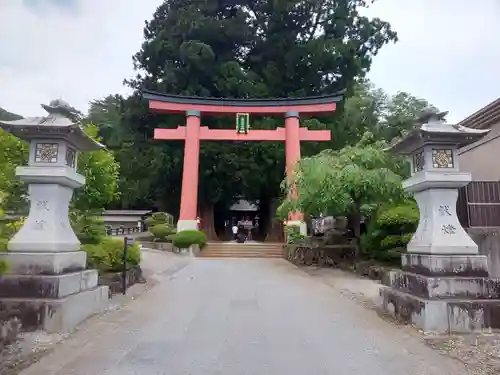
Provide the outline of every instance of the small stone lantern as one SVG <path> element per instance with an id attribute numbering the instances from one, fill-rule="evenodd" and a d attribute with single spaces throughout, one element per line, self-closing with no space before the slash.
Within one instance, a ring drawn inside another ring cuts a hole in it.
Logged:
<path id="1" fill-rule="evenodd" d="M 483 137 L 489 130 L 480 130 L 447 124 L 444 119 L 447 112 L 441 113 L 426 113 L 420 120 L 420 125 L 407 136 L 392 147 L 390 151 L 409 156 L 411 167 L 411 177 L 403 182 L 404 191 L 412 193 L 417 203 L 420 213 L 419 225 L 407 247 L 407 252 L 402 255 L 402 271 L 391 271 L 386 279 L 387 287 L 381 287 L 382 305 L 389 310 L 389 305 L 393 305 L 396 315 L 405 320 L 413 323 L 423 330 L 436 332 L 469 331 L 492 326 L 492 321 L 487 316 L 493 312 L 500 313 L 499 289 L 496 294 L 488 287 L 496 282 L 488 279 L 487 256 L 479 254 L 478 247 L 460 224 L 457 215 L 456 208 L 458 189 L 467 185 L 471 180 L 471 174 L 459 171 L 458 149 L 474 142 Z"/>
<path id="2" fill-rule="evenodd" d="M 18 304 L 25 303 L 19 314 L 22 321 L 37 309 L 41 309 L 47 314 L 40 314 L 34 328 L 43 328 L 50 331 L 62 331 L 70 329 L 86 317 L 102 309 L 108 298 L 107 288 L 97 286 L 97 270 L 86 270 L 86 253 L 80 250 L 80 243 L 70 224 L 68 215 L 70 202 L 74 189 L 84 185 L 86 179 L 76 171 L 78 152 L 99 150 L 104 146 L 87 136 L 78 123 L 75 110 L 62 100 L 54 100 L 48 105 L 41 105 L 49 114 L 45 117 L 26 118 L 12 121 L 0 121 L 0 128 L 29 143 L 29 158 L 27 166 L 16 167 L 16 175 L 28 184 L 29 206 L 29 215 L 23 226 L 8 244 L 9 252 L 0 255 L 10 263 L 12 273 L 0 278 L 0 297 L 2 303 Z"/>

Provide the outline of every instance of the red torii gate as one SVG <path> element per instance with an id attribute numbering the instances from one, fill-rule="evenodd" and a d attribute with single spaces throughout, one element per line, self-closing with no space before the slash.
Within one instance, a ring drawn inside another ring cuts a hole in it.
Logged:
<path id="1" fill-rule="evenodd" d="M 329 130 L 311 130 L 300 127 L 299 118 L 301 114 L 312 115 L 336 111 L 336 104 L 343 99 L 343 92 L 325 96 L 285 99 L 225 99 L 170 95 L 147 91 L 143 91 L 143 97 L 149 101 L 149 108 L 151 112 L 160 113 L 186 113 L 186 126 L 180 126 L 174 129 L 155 128 L 154 133 L 154 139 L 161 140 L 185 140 L 180 215 L 177 227 L 178 231 L 189 229 L 196 229 L 198 190 L 199 160 L 200 140 L 239 141 L 284 141 L 286 152 L 286 170 L 288 175 L 292 174 L 295 164 L 300 158 L 300 141 L 328 141 L 332 138 Z M 272 130 L 249 130 L 247 134 L 237 132 L 233 129 L 212 129 L 200 125 L 200 118 L 201 114 L 250 114 L 283 115 L 285 119 L 285 127 Z M 298 212 L 290 215 L 288 223 L 305 228 L 302 222 L 303 215 Z"/>

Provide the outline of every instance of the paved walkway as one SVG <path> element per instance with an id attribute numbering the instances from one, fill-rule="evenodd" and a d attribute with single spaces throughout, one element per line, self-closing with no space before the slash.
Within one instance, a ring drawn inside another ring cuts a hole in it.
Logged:
<path id="1" fill-rule="evenodd" d="M 122 309 L 100 317 L 87 325 L 40 362 L 23 373 L 23 375 L 133 375 L 187 374 L 194 375 L 266 375 L 317 375 L 324 374 L 347 375 L 461 375 L 466 373 L 460 364 L 438 354 L 426 346 L 416 337 L 382 320 L 372 311 L 343 296 L 331 287 L 315 279 L 283 260 L 209 260 L 184 258 L 181 262 L 157 275 L 160 283 Z"/>

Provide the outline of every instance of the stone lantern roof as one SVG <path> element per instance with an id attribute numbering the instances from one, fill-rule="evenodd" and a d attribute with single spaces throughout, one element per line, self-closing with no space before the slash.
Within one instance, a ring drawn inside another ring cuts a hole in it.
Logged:
<path id="1" fill-rule="evenodd" d="M 66 102 L 58 99 L 52 101 L 47 105 L 40 105 L 48 112 L 48 116 L 42 117 L 31 117 L 18 120 L 8 121 L 0 121 L 0 127 L 21 139 L 29 142 L 31 139 L 44 138 L 64 140 L 71 144 L 80 151 L 95 151 L 103 148 L 105 146 L 95 141 L 85 133 L 79 122 L 78 112 Z"/>
<path id="2" fill-rule="evenodd" d="M 389 150 L 404 155 L 410 154 L 426 145 L 451 145 L 460 148 L 478 140 L 488 133 L 490 129 L 471 129 L 458 124 L 447 124 L 445 118 L 448 112 L 442 112 L 438 113 L 432 112 L 425 112 L 419 119 L 415 128 L 405 137 L 390 147 Z"/>

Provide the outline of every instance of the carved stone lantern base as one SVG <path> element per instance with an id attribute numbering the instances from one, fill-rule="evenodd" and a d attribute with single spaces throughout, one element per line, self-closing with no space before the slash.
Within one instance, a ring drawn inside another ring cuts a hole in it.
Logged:
<path id="1" fill-rule="evenodd" d="M 414 193 L 420 212 L 419 225 L 412 239 L 407 246 L 407 253 L 402 254 L 402 270 L 389 272 L 380 291 L 383 309 L 393 310 L 398 319 L 410 323 L 427 332 L 444 333 L 477 331 L 487 328 L 500 328 L 500 280 L 489 279 L 487 256 L 478 254 L 478 246 L 468 235 L 460 224 L 456 214 L 457 187 L 465 185 L 470 178 L 468 174 L 449 173 L 445 182 L 436 172 L 411 176 L 405 183 L 406 190 Z"/>
<path id="2" fill-rule="evenodd" d="M 406 190 L 413 193 L 419 207 L 420 215 L 419 225 L 412 239 L 407 246 L 407 253 L 402 254 L 402 270 L 389 272 L 380 291 L 382 305 L 385 310 L 393 310 L 398 319 L 410 323 L 427 332 L 445 333 L 478 331 L 487 328 L 500 328 L 500 280 L 489 279 L 487 256 L 478 254 L 478 247 L 459 223 L 456 212 L 457 188 L 467 185 L 471 175 L 457 172 L 444 174 L 432 171 L 416 174 L 405 181 L 404 186 Z"/>
<path id="3" fill-rule="evenodd" d="M 82 321 L 93 315 L 104 311 L 108 303 L 108 287 L 97 285 L 98 275 L 97 270 L 86 270 L 70 272 L 61 268 L 60 273 L 51 275 L 43 274 L 23 274 L 19 273 L 22 257 L 32 263 L 32 270 L 37 268 L 41 270 L 39 262 L 33 262 L 32 254 L 26 253 L 9 254 L 7 259 L 13 262 L 17 267 L 14 274 L 3 275 L 0 279 L 0 311 L 9 316 L 15 316 L 20 319 L 25 330 L 33 330 L 40 329 L 50 332 L 70 332 Z M 52 253 L 38 253 L 36 257 L 39 261 L 44 261 L 48 269 L 59 262 L 60 265 L 69 259 L 84 258 L 86 254 L 75 253 L 57 253 L 57 257 Z"/>
<path id="4" fill-rule="evenodd" d="M 60 184 L 30 184 L 29 189 L 32 202 L 29 215 L 24 226 L 9 243 L 9 252 L 0 254 L 0 258 L 8 261 L 11 273 L 0 277 L 0 310 L 10 316 L 17 316 L 21 321 L 24 329 L 42 329 L 49 332 L 68 332 L 81 322 L 93 314 L 101 312 L 108 306 L 108 286 L 98 286 L 98 272 L 94 270 L 86 270 L 86 253 L 80 250 L 79 242 L 72 230 L 68 220 L 67 207 L 73 190 Z"/>
<path id="5" fill-rule="evenodd" d="M 21 321 L 24 329 L 42 329 L 49 332 L 68 332 L 85 319 L 92 315 L 103 311 L 109 302 L 108 286 L 98 286 L 98 272 L 94 270 L 86 270 L 86 253 L 80 250 L 80 243 L 71 227 L 68 216 L 68 208 L 74 189 L 83 185 L 84 179 L 72 169 L 64 166 L 41 169 L 34 167 L 19 167 L 16 172 L 20 178 L 29 183 L 30 211 L 27 219 L 23 226 L 8 244 L 9 252 L 0 254 L 0 258 L 6 259 L 10 266 L 10 273 L 0 277 L 0 311 L 6 311 L 9 316 L 17 316 Z"/>
<path id="6" fill-rule="evenodd" d="M 427 332 L 444 333 L 481 331 L 486 328 L 500 328 L 500 279 L 489 279 L 486 257 L 481 255 L 449 255 L 403 254 L 402 259 L 403 270 L 396 270 L 390 271 L 384 281 L 385 286 L 381 287 L 380 292 L 382 306 L 385 310 L 393 312 L 399 320 L 410 323 Z"/>

